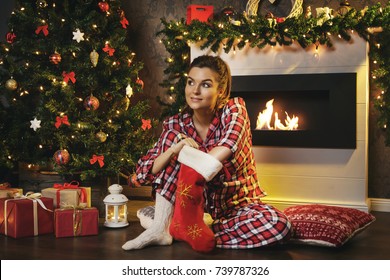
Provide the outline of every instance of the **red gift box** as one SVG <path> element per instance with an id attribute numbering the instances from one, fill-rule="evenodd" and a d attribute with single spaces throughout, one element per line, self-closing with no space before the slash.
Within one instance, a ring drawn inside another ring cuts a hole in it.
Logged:
<path id="1" fill-rule="evenodd" d="M 196 19 L 202 22 L 207 22 L 209 18 L 213 15 L 213 6 L 192 5 L 191 6 L 190 4 L 187 8 L 187 18 L 186 23 L 189 24 L 190 24 L 192 20 Z"/>
<path id="2" fill-rule="evenodd" d="M 24 197 L 10 199 L 4 198 L 0 199 L 0 233 L 15 238 L 20 238 L 53 233 L 54 229 L 53 218 L 53 199 L 41 197 L 39 198 L 30 198 L 23 196 Z"/>
<path id="3" fill-rule="evenodd" d="M 55 235 L 57 238 L 62 237 L 84 236 L 93 235 L 97 235 L 98 233 L 99 214 L 97 208 L 91 207 L 92 208 L 76 209 L 71 208 L 69 209 L 62 208 L 60 209 L 55 209 L 54 216 L 55 230 Z"/>

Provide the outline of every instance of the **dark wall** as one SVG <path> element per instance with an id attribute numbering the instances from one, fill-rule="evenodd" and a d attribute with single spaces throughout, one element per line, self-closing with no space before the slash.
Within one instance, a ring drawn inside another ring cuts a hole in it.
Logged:
<path id="1" fill-rule="evenodd" d="M 158 85 L 163 79 L 163 71 L 166 66 L 164 60 L 167 55 L 164 47 L 155 35 L 161 28 L 160 18 L 164 17 L 168 19 L 176 20 L 186 17 L 186 12 L 187 6 L 191 4 L 208 5 L 214 6 L 214 12 L 220 12 L 224 7 L 231 6 L 238 12 L 244 11 L 246 6 L 247 1 L 243 0 L 233 0 L 229 1 L 225 0 L 198 0 L 194 1 L 182 0 L 144 0 L 140 1 L 126 0 L 122 0 L 123 8 L 130 23 L 130 43 L 137 54 L 138 59 L 144 62 L 144 68 L 140 74 L 140 78 L 145 82 L 144 95 L 152 101 L 154 112 L 158 111 L 158 104 L 155 102 L 157 94 L 164 98 L 163 89 Z M 390 176 L 387 171 L 390 170 L 390 147 L 385 147 L 384 142 L 383 133 L 376 127 L 376 112 L 370 102 L 369 141 L 369 197 L 374 198 L 390 198 Z M 4 37 L 7 31 L 7 20 L 16 0 L 2 0 L 2 7 L 0 10 L 0 40 L 4 40 Z M 311 6 L 313 12 L 316 7 L 329 7 L 335 9 L 339 7 L 340 0 L 304 0 L 304 6 Z M 350 5 L 359 10 L 366 6 L 370 6 L 380 2 L 384 4 L 389 0 L 349 0 Z"/>

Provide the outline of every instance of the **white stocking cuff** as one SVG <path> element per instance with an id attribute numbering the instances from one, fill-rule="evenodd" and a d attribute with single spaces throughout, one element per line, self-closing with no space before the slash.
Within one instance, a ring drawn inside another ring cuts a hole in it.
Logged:
<path id="1" fill-rule="evenodd" d="M 212 156 L 206 153 L 194 148 L 188 146 L 184 146 L 180 152 L 178 158 L 179 162 L 186 165 L 190 167 L 196 171 L 204 177 L 207 182 L 211 180 L 222 168 L 223 166 L 221 162 Z"/>

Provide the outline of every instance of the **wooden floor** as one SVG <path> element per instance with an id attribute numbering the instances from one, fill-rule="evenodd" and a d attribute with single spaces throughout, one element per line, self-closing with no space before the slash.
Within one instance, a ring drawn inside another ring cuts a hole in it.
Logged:
<path id="1" fill-rule="evenodd" d="M 204 254 L 195 252 L 186 244 L 182 242 L 175 242 L 170 246 L 156 246 L 133 251 L 124 251 L 121 247 L 125 242 L 138 236 L 143 230 L 138 221 L 135 214 L 135 209 L 153 203 L 151 202 L 131 202 L 134 208 L 129 216 L 130 224 L 127 228 L 112 229 L 101 226 L 99 230 L 99 234 L 95 236 L 71 238 L 56 238 L 52 234 L 19 239 L 15 239 L 8 237 L 0 236 L 0 254 L 1 260 L 116 260 L 205 260 L 209 259 L 224 260 L 303 260 L 390 260 L 390 213 L 382 212 L 373 212 L 377 220 L 364 231 L 355 237 L 341 248 L 331 248 L 292 244 L 286 244 L 247 250 L 233 250 L 215 249 L 211 254 Z"/>

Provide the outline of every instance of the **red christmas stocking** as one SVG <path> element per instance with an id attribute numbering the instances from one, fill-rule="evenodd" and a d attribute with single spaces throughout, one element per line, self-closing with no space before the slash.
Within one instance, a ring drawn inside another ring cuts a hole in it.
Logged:
<path id="1" fill-rule="evenodd" d="M 203 194 L 205 183 L 213 178 L 219 171 L 222 168 L 222 164 L 212 156 L 208 154 L 188 146 L 184 146 L 179 155 L 178 160 L 181 164 L 178 179 L 178 186 L 175 194 L 176 198 L 175 202 L 173 218 L 170 227 L 170 233 L 174 239 L 187 242 L 195 251 L 204 252 L 209 252 L 213 250 L 215 246 L 215 241 L 214 234 L 210 228 L 203 222 L 204 210 L 204 196 Z"/>

